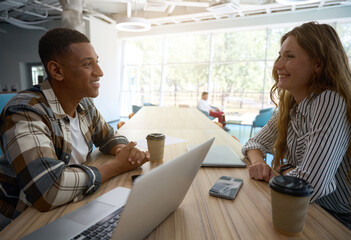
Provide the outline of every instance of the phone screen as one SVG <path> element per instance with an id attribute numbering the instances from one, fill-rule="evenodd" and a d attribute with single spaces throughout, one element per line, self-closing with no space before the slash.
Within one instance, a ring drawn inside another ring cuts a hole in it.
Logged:
<path id="1" fill-rule="evenodd" d="M 239 178 L 230 177 L 226 176 L 221 176 L 223 177 L 219 178 L 209 191 L 209 194 L 216 197 L 219 197 L 227 199 L 234 199 L 243 182 L 243 180 Z"/>

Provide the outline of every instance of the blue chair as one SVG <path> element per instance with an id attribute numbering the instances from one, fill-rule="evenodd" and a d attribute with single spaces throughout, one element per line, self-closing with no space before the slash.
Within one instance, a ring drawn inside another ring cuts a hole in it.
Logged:
<path id="1" fill-rule="evenodd" d="M 158 106 L 156 105 L 151 103 L 147 103 L 147 102 L 142 105 L 147 106 Z"/>
<path id="2" fill-rule="evenodd" d="M 273 113 L 274 112 L 274 108 L 268 108 L 264 109 L 261 109 L 259 112 L 259 114 L 268 112 Z"/>
<path id="3" fill-rule="evenodd" d="M 132 106 L 132 111 L 134 114 L 138 112 L 142 107 L 141 106 L 133 105 Z"/>
<path id="4" fill-rule="evenodd" d="M 197 109 L 204 114 L 211 120 L 215 119 L 213 118 L 215 117 L 210 116 L 208 112 L 206 111 L 204 111 L 200 109 Z"/>
<path id="5" fill-rule="evenodd" d="M 0 94 L 0 112 L 2 111 L 4 107 L 7 103 L 15 94 L 16 93 L 3 93 L 5 94 Z"/>
<path id="6" fill-rule="evenodd" d="M 269 120 L 273 115 L 274 111 L 274 108 L 266 108 L 268 109 L 263 109 L 259 111 L 259 113 L 255 118 L 252 124 L 251 130 L 250 133 L 250 138 L 252 135 L 253 129 L 257 127 L 263 127 Z"/>
<path id="7" fill-rule="evenodd" d="M 15 94 L 16 93 L 3 93 L 5 94 L 0 94 L 0 114 L 7 103 Z M 1 148 L 0 147 L 0 157 L 2 154 Z"/>

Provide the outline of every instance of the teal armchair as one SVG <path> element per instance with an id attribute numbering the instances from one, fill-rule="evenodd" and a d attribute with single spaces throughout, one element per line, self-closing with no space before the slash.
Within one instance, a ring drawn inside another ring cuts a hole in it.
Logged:
<path id="1" fill-rule="evenodd" d="M 7 103 L 15 94 L 16 93 L 4 93 L 0 94 L 0 114 Z M 0 149 L 0 156 L 2 155 L 1 148 Z"/>
<path id="2" fill-rule="evenodd" d="M 213 118 L 215 117 L 210 116 L 209 113 L 200 109 L 197 109 L 204 114 L 211 120 L 215 119 Z"/>
<path id="3" fill-rule="evenodd" d="M 252 124 L 251 130 L 250 133 L 250 138 L 252 135 L 253 129 L 257 127 L 263 127 L 269 120 L 273 115 L 274 111 L 274 108 L 266 108 L 268 109 L 263 109 L 259 111 L 259 113 L 255 118 Z"/>
<path id="4" fill-rule="evenodd" d="M 0 112 L 2 111 L 4 107 L 7 103 L 16 93 L 3 93 L 1 94 L 0 95 Z"/>
<path id="5" fill-rule="evenodd" d="M 142 105 L 147 106 L 157 106 L 157 105 L 150 103 L 146 102 Z"/>
<path id="6" fill-rule="evenodd" d="M 132 106 L 132 111 L 134 114 L 138 112 L 142 107 L 141 106 L 133 105 Z"/>

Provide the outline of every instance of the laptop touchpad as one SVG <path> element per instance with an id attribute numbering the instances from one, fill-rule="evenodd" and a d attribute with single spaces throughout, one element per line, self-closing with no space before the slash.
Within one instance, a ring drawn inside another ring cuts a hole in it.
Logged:
<path id="1" fill-rule="evenodd" d="M 86 225 L 93 221 L 97 222 L 96 220 L 108 215 L 109 214 L 113 212 L 114 208 L 114 206 L 113 206 L 96 201 L 91 204 L 86 205 L 80 208 L 79 211 L 76 211 L 71 214 L 67 215 L 67 218 L 73 221 L 83 225 Z"/>

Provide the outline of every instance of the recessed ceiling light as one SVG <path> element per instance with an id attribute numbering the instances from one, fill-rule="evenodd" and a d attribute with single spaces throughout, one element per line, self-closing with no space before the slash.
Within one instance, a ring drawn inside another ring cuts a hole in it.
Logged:
<path id="1" fill-rule="evenodd" d="M 218 15 L 223 15 L 232 13 L 237 12 L 240 7 L 239 4 L 231 3 L 225 3 L 227 4 L 223 4 L 215 5 L 211 7 L 207 8 L 207 10 L 213 14 Z"/>
<path id="2" fill-rule="evenodd" d="M 308 4 L 316 2 L 320 2 L 320 0 L 274 0 L 278 3 L 286 5 L 297 5 Z"/>
<path id="3" fill-rule="evenodd" d="M 120 18 L 116 20 L 116 27 L 119 31 L 136 32 L 140 32 L 147 31 L 151 29 L 151 24 L 147 19 L 136 17 L 133 17 L 129 18 Z"/>

